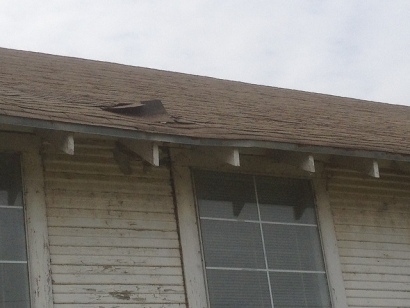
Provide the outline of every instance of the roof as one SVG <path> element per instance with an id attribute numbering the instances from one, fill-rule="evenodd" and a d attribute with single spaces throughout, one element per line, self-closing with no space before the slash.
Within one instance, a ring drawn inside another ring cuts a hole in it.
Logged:
<path id="1" fill-rule="evenodd" d="M 34 120 L 38 123 L 67 123 L 99 129 L 113 129 L 133 134 L 157 135 L 194 140 L 216 140 L 228 143 L 234 141 L 288 144 L 300 147 L 319 147 L 410 155 L 410 107 L 393 105 L 251 84 L 125 65 L 0 48 L 0 122 L 9 119 Z M 121 104 L 133 104 L 138 106 L 142 101 L 160 100 L 166 112 L 150 115 L 131 115 L 115 113 L 105 108 Z"/>

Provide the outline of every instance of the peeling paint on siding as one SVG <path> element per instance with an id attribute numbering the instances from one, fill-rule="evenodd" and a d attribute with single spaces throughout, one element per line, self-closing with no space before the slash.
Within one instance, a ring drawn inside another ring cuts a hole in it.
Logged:
<path id="1" fill-rule="evenodd" d="M 381 170 L 381 179 L 372 179 L 351 171 L 336 169 L 329 169 L 329 193 L 336 233 L 348 303 L 350 307 L 408 307 L 410 300 L 410 214 L 410 176 L 396 173 L 390 170 Z"/>
<path id="2" fill-rule="evenodd" d="M 152 168 L 146 172 L 141 161 L 132 161 L 133 174 L 128 176 L 122 174 L 112 155 L 114 143 L 94 140 L 78 140 L 76 146 L 76 155 L 70 156 L 49 152 L 44 155 L 48 227 L 49 233 L 54 302 L 56 308 L 91 306 L 104 308 L 113 307 L 156 307 L 179 308 L 186 307 L 181 264 L 180 252 L 169 171 L 167 167 Z"/>

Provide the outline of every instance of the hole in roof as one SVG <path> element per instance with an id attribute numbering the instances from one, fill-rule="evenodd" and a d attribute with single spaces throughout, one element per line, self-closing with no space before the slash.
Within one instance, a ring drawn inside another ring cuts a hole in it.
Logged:
<path id="1" fill-rule="evenodd" d="M 118 114 L 133 116 L 139 116 L 143 117 L 144 116 L 163 115 L 168 114 L 161 101 L 162 100 L 151 100 L 149 101 L 143 101 L 140 103 L 120 103 L 113 106 L 101 107 L 101 109 L 107 111 Z"/>

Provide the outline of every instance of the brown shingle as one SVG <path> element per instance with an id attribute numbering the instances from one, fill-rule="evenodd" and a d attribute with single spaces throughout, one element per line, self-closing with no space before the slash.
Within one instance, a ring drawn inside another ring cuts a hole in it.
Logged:
<path id="1" fill-rule="evenodd" d="M 384 152 L 410 155 L 410 107 L 378 103 L 285 89 L 263 86 L 137 67 L 87 60 L 5 49 L 0 49 L 0 114 L 44 120 L 52 120 L 64 122 L 197 138 L 270 141 L 310 146 L 319 146 Z M 104 111 L 101 107 L 124 103 L 135 103 L 156 99 L 161 100 L 172 121 L 167 121 L 168 117 L 132 117 Z"/>

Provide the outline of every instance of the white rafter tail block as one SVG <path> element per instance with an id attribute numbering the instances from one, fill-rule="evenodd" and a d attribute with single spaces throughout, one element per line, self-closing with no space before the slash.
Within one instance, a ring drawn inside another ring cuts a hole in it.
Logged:
<path id="1" fill-rule="evenodd" d="M 375 160 L 371 160 L 373 161 L 369 161 L 368 168 L 368 175 L 375 178 L 380 178 L 379 166 L 377 161 Z"/>
<path id="2" fill-rule="evenodd" d="M 286 153 L 288 154 L 281 155 L 281 157 L 279 161 L 286 164 L 294 166 L 310 173 L 315 173 L 315 161 L 313 155 L 309 154 L 297 153 Z"/>
<path id="3" fill-rule="evenodd" d="M 315 161 L 313 155 L 309 155 L 307 156 L 302 158 L 301 162 L 300 163 L 300 167 L 304 170 L 308 172 L 313 173 L 315 172 Z"/>
<path id="4" fill-rule="evenodd" d="M 158 144 L 155 144 L 155 142 L 152 146 L 152 160 L 151 164 L 155 166 L 159 166 L 160 162 L 159 155 L 159 149 Z"/>
<path id="5" fill-rule="evenodd" d="M 335 166 L 344 168 L 356 171 L 368 176 L 375 178 L 380 178 L 379 164 L 378 164 L 377 160 L 373 159 L 357 157 L 338 157 L 332 162 Z"/>
<path id="6" fill-rule="evenodd" d="M 60 149 L 65 153 L 70 155 L 74 155 L 74 146 L 75 148 L 74 141 L 74 136 L 71 134 L 67 134 L 69 135 L 62 136 L 62 139 L 60 145 Z"/>
<path id="7" fill-rule="evenodd" d="M 236 167 L 240 167 L 240 157 L 239 150 L 235 148 L 198 148 L 194 151 L 199 154 L 205 155 L 207 157 L 222 163 L 231 165 L 232 166 Z"/>
<path id="8" fill-rule="evenodd" d="M 238 167 L 240 166 L 240 155 L 238 149 L 232 149 L 234 150 L 229 150 L 227 154 L 227 163 L 233 166 Z"/>
<path id="9" fill-rule="evenodd" d="M 218 160 L 222 162 L 233 166 L 238 167 L 240 166 L 240 157 L 239 150 L 237 149 L 223 148 L 220 148 L 212 150 L 212 155 L 216 157 Z"/>
<path id="10" fill-rule="evenodd" d="M 138 142 L 133 141 L 135 142 L 127 142 L 126 145 L 130 150 L 134 152 L 139 156 L 145 161 L 154 166 L 159 166 L 160 161 L 159 156 L 159 149 L 158 144 L 151 142 L 144 142 L 136 141 Z"/>
<path id="11" fill-rule="evenodd" d="M 37 134 L 39 134 L 43 140 L 44 141 L 49 144 L 55 149 L 62 152 L 70 155 L 74 155 L 75 142 L 74 141 L 74 136 L 72 133 L 68 133 L 53 131 L 41 131 Z"/>

